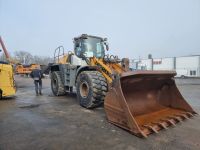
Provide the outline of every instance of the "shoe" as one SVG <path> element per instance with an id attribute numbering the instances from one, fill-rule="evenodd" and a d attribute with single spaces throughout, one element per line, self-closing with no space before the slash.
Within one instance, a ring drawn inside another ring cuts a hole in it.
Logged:
<path id="1" fill-rule="evenodd" d="M 36 92 L 36 96 L 39 96 L 38 92 L 37 94 Z"/>
<path id="2" fill-rule="evenodd" d="M 44 94 L 40 93 L 38 94 L 42 95 Z"/>

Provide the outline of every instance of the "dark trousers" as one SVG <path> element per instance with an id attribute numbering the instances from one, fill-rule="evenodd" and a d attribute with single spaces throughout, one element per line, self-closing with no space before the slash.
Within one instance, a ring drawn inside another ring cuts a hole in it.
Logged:
<path id="1" fill-rule="evenodd" d="M 34 80 L 35 88 L 36 94 L 40 93 L 41 95 L 42 89 L 42 80 Z"/>

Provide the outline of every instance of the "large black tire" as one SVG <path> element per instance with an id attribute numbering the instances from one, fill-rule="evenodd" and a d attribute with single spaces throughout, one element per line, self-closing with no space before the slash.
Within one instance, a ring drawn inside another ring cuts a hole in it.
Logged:
<path id="1" fill-rule="evenodd" d="M 65 94 L 64 85 L 61 79 L 61 73 L 58 71 L 54 71 L 56 72 L 52 72 L 51 75 L 51 87 L 52 91 L 55 96 L 60 96 Z"/>
<path id="2" fill-rule="evenodd" d="M 2 97 L 3 92 L 0 88 L 0 99 L 1 101 Z"/>
<path id="3" fill-rule="evenodd" d="M 97 107 L 103 103 L 106 93 L 108 89 L 106 80 L 102 74 L 100 72 L 96 71 L 84 71 L 80 73 L 77 79 L 76 89 L 77 91 L 77 98 L 79 101 L 80 105 L 88 109 Z"/>

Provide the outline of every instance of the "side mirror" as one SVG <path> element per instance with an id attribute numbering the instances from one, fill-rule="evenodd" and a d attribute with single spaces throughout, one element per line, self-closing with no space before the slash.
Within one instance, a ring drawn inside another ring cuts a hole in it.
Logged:
<path id="1" fill-rule="evenodd" d="M 109 50 L 109 46 L 108 42 L 104 42 L 104 43 L 106 47 L 107 52 Z"/>

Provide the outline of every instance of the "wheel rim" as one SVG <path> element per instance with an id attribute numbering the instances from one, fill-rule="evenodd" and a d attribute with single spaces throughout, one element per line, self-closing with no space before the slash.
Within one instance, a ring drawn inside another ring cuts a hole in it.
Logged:
<path id="1" fill-rule="evenodd" d="M 89 86 L 87 82 L 82 82 L 80 86 L 80 95 L 84 98 L 86 98 L 88 96 L 89 92 Z"/>

